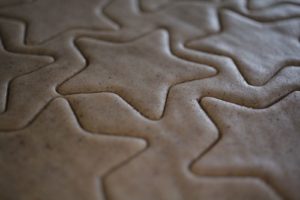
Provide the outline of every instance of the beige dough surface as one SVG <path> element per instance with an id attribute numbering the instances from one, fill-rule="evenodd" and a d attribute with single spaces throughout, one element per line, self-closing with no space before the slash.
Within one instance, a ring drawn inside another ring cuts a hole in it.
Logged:
<path id="1" fill-rule="evenodd" d="M 87 0 L 0 0 L 0 200 L 274 200 L 300 200 L 300 0 Z"/>

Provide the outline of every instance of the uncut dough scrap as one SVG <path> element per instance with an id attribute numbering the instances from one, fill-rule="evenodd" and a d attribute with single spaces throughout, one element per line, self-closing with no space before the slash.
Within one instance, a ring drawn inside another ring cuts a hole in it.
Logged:
<path id="1" fill-rule="evenodd" d="M 85 0 L 0 0 L 0 200 L 200 200 L 253 200 L 281 199 L 300 200 L 300 88 L 300 0 L 294 0 Z"/>

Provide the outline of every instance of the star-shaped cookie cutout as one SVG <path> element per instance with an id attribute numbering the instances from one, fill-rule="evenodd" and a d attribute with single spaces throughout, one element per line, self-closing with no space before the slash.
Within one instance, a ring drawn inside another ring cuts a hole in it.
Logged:
<path id="1" fill-rule="evenodd" d="M 297 23 L 291 23 L 287 20 L 275 23 L 267 23 L 263 24 L 226 10 L 222 15 L 223 30 L 219 33 L 205 38 L 192 41 L 187 44 L 187 47 L 212 53 L 215 53 L 227 56 L 233 58 L 244 77 L 251 85 L 262 85 L 268 81 L 272 77 L 283 67 L 290 62 L 299 61 L 300 49 L 298 38 L 293 35 L 289 35 L 277 30 L 281 27 L 288 28 L 292 31 L 295 25 L 300 24 L 299 20 Z M 294 26 L 286 26 L 290 24 L 293 24 Z"/>
<path id="2" fill-rule="evenodd" d="M 144 12 L 139 9 L 143 9 L 143 1 L 137 4 L 135 0 L 115 0 L 105 8 L 106 13 L 120 24 L 120 29 L 106 37 L 108 37 L 113 40 L 122 41 L 128 41 L 128 38 L 133 39 L 155 30 L 159 27 L 162 27 L 170 32 L 171 48 L 177 56 L 178 50 L 182 51 L 183 44 L 187 41 L 197 37 L 202 37 L 220 31 L 220 26 L 218 16 L 218 10 L 225 7 L 236 10 L 240 10 L 244 4 L 244 0 L 230 0 L 222 1 L 218 0 L 210 1 L 200 0 L 202 1 L 186 0 L 165 0 L 161 1 L 153 0 L 147 0 L 147 5 L 157 5 L 152 8 L 157 10 L 153 12 Z"/>
<path id="3" fill-rule="evenodd" d="M 299 158 L 300 147 L 299 143 L 300 139 L 300 92 L 294 92 L 279 102 L 267 108 L 261 109 L 252 109 L 211 98 L 203 99 L 202 104 L 218 127 L 221 133 L 220 141 L 205 154 L 195 164 L 191 169 L 199 175 L 220 176 L 255 176 L 261 178 L 275 189 L 285 199 L 295 200 L 300 198 L 299 190 L 300 186 L 300 156 Z"/>
<path id="4" fill-rule="evenodd" d="M 3 46 L 1 42 L 0 43 L 0 113 L 5 110 L 5 109 L 7 102 L 7 98 L 9 87 L 9 83 L 15 78 L 19 76 L 36 70 L 52 62 L 54 60 L 50 57 L 43 56 L 15 53 L 6 51 Z"/>
<path id="5" fill-rule="evenodd" d="M 38 0 L 31 3 L 23 4 L 0 9 L 0 13 L 4 15 L 12 17 L 16 17 L 27 22 L 28 24 L 28 36 L 25 40 L 29 43 L 39 43 L 44 41 L 64 31 L 77 28 L 96 29 L 112 30 L 116 29 L 116 25 L 111 21 L 103 15 L 101 10 L 104 5 L 107 1 L 105 0 L 88 0 L 84 1 L 76 0 L 50 0 L 52 1 L 44 0 Z"/>
<path id="6" fill-rule="evenodd" d="M 209 119 L 202 115 L 197 100 L 192 100 L 180 101 L 180 97 L 172 98 L 171 90 L 164 115 L 161 120 L 153 121 L 143 117 L 120 97 L 113 93 L 81 94 L 67 96 L 68 100 L 77 116 L 80 123 L 85 129 L 95 133 L 104 131 L 113 135 L 127 135 L 132 137 L 145 138 L 149 143 L 148 148 L 125 165 L 120 165 L 103 178 L 104 188 L 109 199 L 124 199 L 124 195 L 129 200 L 177 199 L 179 197 L 179 199 L 226 199 L 245 200 L 245 198 L 258 200 L 279 199 L 272 189 L 262 181 L 255 177 L 243 177 L 237 178 L 227 177 L 223 178 L 207 177 L 197 177 L 189 171 L 188 167 L 191 161 L 195 159 L 201 152 L 205 150 L 217 139 L 218 133 L 216 129 Z M 187 95 L 183 95 L 182 99 L 188 99 Z M 177 89 L 176 94 L 181 93 Z"/>
<path id="7" fill-rule="evenodd" d="M 214 75 L 217 72 L 212 68 L 203 65 L 197 64 L 180 59 L 170 53 L 168 39 L 168 34 L 164 31 L 157 31 L 134 41 L 122 44 L 110 43 L 86 38 L 78 39 L 77 44 L 89 62 L 88 67 L 63 84 L 62 84 L 58 91 L 63 94 L 92 93 L 107 91 L 117 93 L 138 110 L 149 118 L 155 119 L 160 117 L 163 111 L 168 91 L 171 86 L 177 84 L 187 81 L 204 78 Z"/>
<path id="8" fill-rule="evenodd" d="M 86 199 L 93 200 L 100 199 L 102 196 L 100 177 L 113 167 L 120 164 L 137 153 L 145 147 L 145 143 L 142 139 L 91 134 L 83 130 L 79 125 L 67 102 L 62 99 L 56 99 L 41 113 L 29 127 L 15 132 L 0 132 L 0 199 L 19 199 L 26 200 L 39 199 L 52 200 L 56 199 L 73 200 L 79 200 Z"/>

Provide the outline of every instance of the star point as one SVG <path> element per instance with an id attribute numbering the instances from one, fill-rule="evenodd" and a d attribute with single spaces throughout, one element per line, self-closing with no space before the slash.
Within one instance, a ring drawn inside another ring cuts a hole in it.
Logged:
<path id="1" fill-rule="evenodd" d="M 86 93 L 91 93 L 107 91 L 108 92 L 115 92 L 124 98 L 145 115 L 150 118 L 159 118 L 163 110 L 168 90 L 171 86 L 182 82 L 209 77 L 217 72 L 212 68 L 206 67 L 202 65 L 182 60 L 172 55 L 169 49 L 168 36 L 165 31 L 156 31 L 143 37 L 128 43 L 112 43 L 90 39 L 82 39 L 78 41 L 78 46 L 90 62 L 88 66 L 81 72 L 62 85 L 58 90 L 63 94 Z"/>
<path id="2" fill-rule="evenodd" d="M 64 0 L 66 1 L 54 0 L 50 1 L 44 0 L 40 0 L 30 3 L 22 4 L 4 8 L 5 9 L 0 9 L 0 13 L 6 15 L 18 18 L 25 21 L 28 25 L 28 35 L 26 39 L 27 43 L 40 43 L 61 33 L 70 29 L 83 28 L 95 29 L 112 30 L 117 29 L 116 25 L 102 14 L 101 7 L 107 2 L 104 0 L 101 1 L 95 0 L 80 1 L 76 0 Z"/>
<path id="3" fill-rule="evenodd" d="M 208 113 L 219 127 L 221 136 L 220 139 L 213 148 L 205 154 L 193 165 L 192 170 L 196 173 L 201 175 L 218 176 L 251 176 L 258 177 L 268 182 L 275 190 L 279 189 L 279 193 L 283 195 L 285 199 L 299 199 L 299 194 L 298 189 L 300 185 L 299 181 L 300 177 L 300 169 L 299 171 L 300 160 L 298 154 L 299 150 L 300 111 L 300 92 L 294 92 L 279 102 L 269 107 L 261 109 L 253 109 L 211 98 L 203 99 L 202 104 L 208 112 Z M 289 181 L 288 185 L 283 183 Z"/>
<path id="4" fill-rule="evenodd" d="M 8 196 L 14 199 L 22 199 L 26 200 L 37 199 L 66 199 L 99 199 L 99 190 L 102 190 L 97 182 L 108 170 L 126 160 L 140 151 L 145 148 L 146 144 L 144 140 L 135 138 L 108 136 L 100 134 L 91 134 L 83 130 L 79 125 L 67 102 L 60 98 L 51 102 L 41 114 L 37 116 L 36 120 L 26 128 L 18 131 L 10 132 L 0 132 L 0 193 L 0 197 Z"/>
<path id="5" fill-rule="evenodd" d="M 22 54 L 10 52 L 6 51 L 3 46 L 1 42 L 0 43 L 0 113 L 5 110 L 6 106 L 8 102 L 6 102 L 7 97 L 9 88 L 9 84 L 13 79 L 17 77 L 34 71 L 46 65 L 46 64 L 50 64 L 54 60 L 50 57 L 31 54 Z"/>
<path id="6" fill-rule="evenodd" d="M 275 30 L 276 24 L 265 24 L 254 21 L 231 11 L 225 11 L 222 16 L 223 20 L 223 30 L 219 33 L 200 39 L 192 41 L 187 44 L 187 47 L 198 50 L 207 51 L 211 53 L 224 55 L 230 57 L 234 60 L 245 79 L 252 85 L 263 85 L 283 67 L 290 61 L 299 60 L 299 56 L 300 48 L 299 44 L 294 37 Z M 285 21 L 286 25 L 290 25 L 295 24 Z M 293 29 L 293 27 L 289 27 L 285 26 L 285 28 Z"/>

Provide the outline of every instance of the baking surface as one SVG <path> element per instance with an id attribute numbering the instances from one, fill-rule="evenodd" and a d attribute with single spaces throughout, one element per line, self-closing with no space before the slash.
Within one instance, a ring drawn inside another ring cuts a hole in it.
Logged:
<path id="1" fill-rule="evenodd" d="M 0 0 L 0 200 L 7 200 L 226 200 L 268 200 L 279 199 L 296 200 L 300 199 L 300 49 L 300 0 L 292 0 L 85 0 Z"/>

